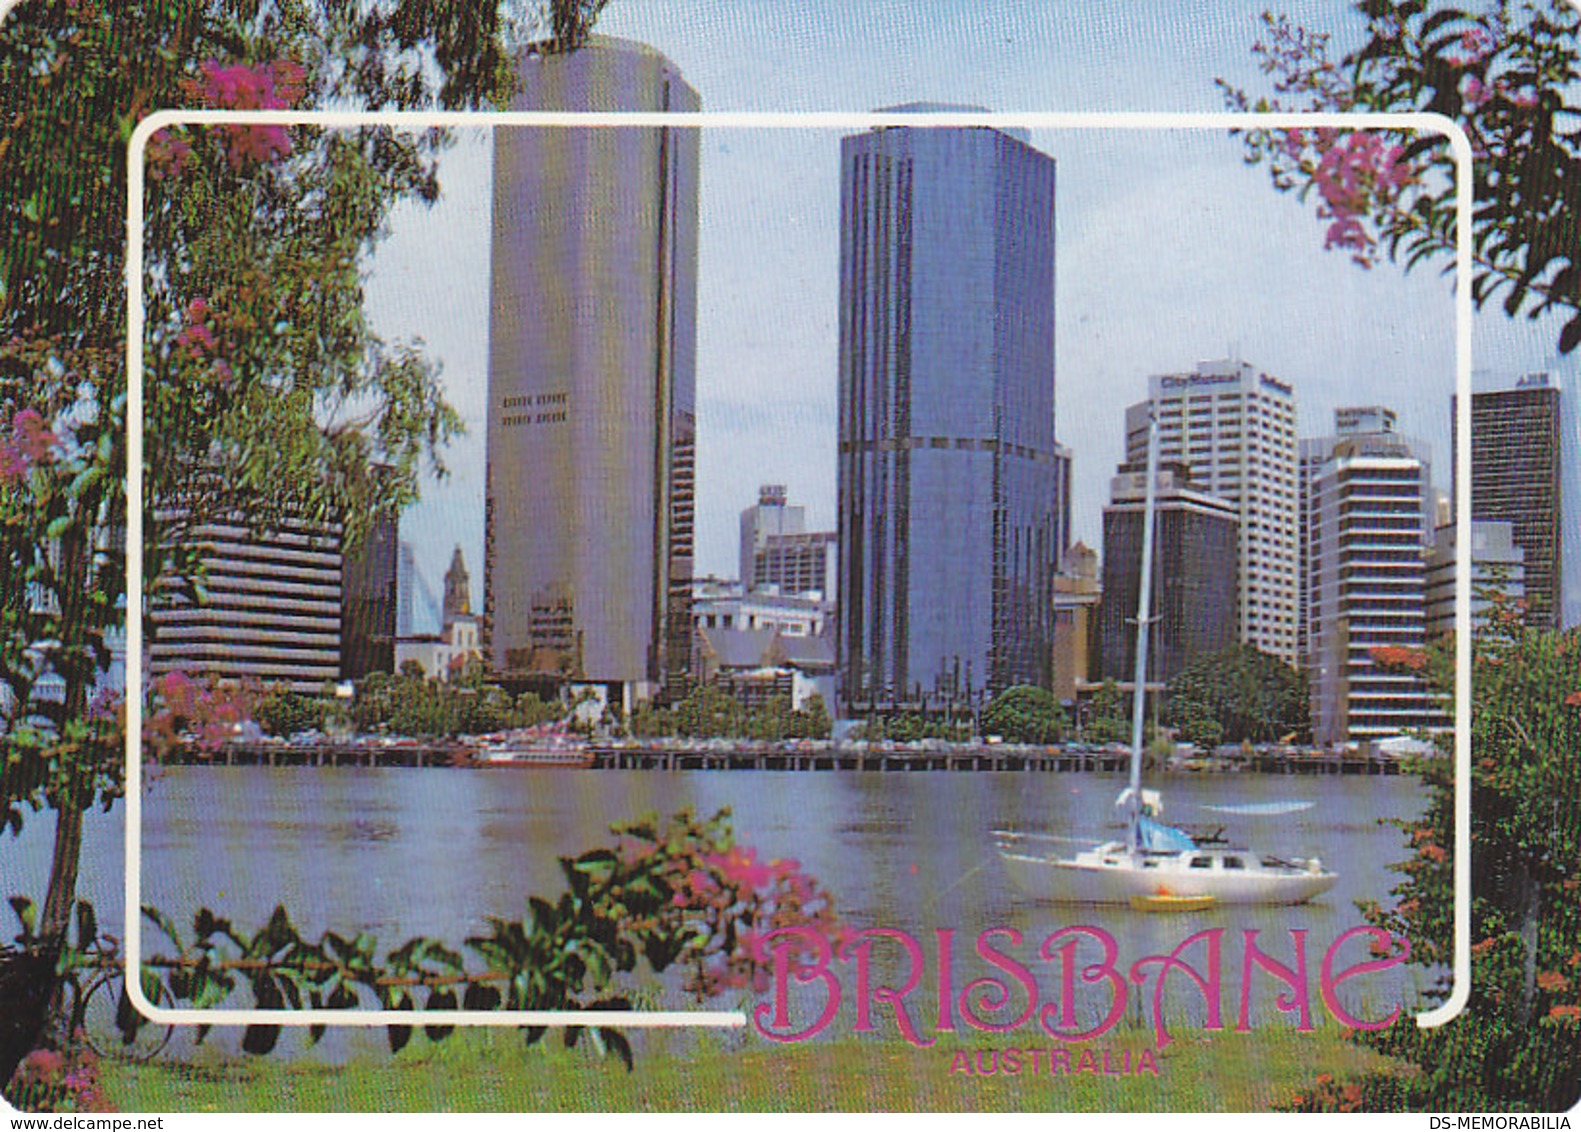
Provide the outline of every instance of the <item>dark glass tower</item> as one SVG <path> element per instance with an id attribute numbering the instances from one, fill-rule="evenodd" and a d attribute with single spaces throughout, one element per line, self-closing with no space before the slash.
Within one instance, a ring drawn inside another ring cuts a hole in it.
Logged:
<path id="1" fill-rule="evenodd" d="M 1054 435 L 1055 162 L 1019 137 L 993 128 L 883 128 L 843 139 L 839 385 L 839 658 L 843 698 L 853 709 L 1049 682 L 1052 638 L 1052 579 L 1059 552 L 1057 450 Z"/>
<path id="2" fill-rule="evenodd" d="M 1472 519 L 1511 522 L 1514 543 L 1524 552 L 1526 596 L 1530 626 L 1547 629 L 1560 627 L 1563 596 L 1562 482 L 1565 458 L 1575 460 L 1577 455 L 1564 452 L 1561 439 L 1562 409 L 1559 381 L 1544 372 L 1523 377 L 1514 388 L 1472 394 Z"/>

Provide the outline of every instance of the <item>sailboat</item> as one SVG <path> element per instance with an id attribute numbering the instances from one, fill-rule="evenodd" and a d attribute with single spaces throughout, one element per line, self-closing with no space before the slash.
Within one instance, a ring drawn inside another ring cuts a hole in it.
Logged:
<path id="1" fill-rule="evenodd" d="M 1126 819 L 1126 838 L 1063 855 L 1049 845 L 1066 839 L 1036 834 L 995 830 L 996 844 L 1007 875 L 1022 893 L 1036 900 L 1130 905 L 1140 911 L 1198 911 L 1217 905 L 1287 905 L 1303 903 L 1333 888 L 1339 878 L 1316 858 L 1290 860 L 1232 844 L 1223 837 L 1223 828 L 1188 831 L 1162 823 L 1162 797 L 1141 787 L 1145 688 L 1151 608 L 1157 469 L 1157 417 L 1150 419 L 1139 601 L 1129 784 L 1116 800 Z M 1306 808 L 1306 804 L 1250 806 L 1249 811 L 1274 813 Z M 1236 806 L 1210 807 L 1235 813 Z"/>

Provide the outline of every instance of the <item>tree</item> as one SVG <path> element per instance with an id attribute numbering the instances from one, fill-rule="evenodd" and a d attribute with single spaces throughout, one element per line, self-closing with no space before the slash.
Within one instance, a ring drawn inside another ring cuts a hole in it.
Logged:
<path id="1" fill-rule="evenodd" d="M 1282 661 L 1251 646 L 1239 645 L 1196 660 L 1169 682 L 1167 689 L 1170 723 L 1178 728 L 1185 720 L 1206 714 L 1220 726 L 1222 742 L 1269 742 L 1291 734 L 1300 736 L 1310 731 L 1307 684 L 1299 672 Z"/>
<path id="2" fill-rule="evenodd" d="M 127 143 L 139 119 L 154 107 L 475 106 L 500 96 L 508 79 L 504 39 L 510 28 L 495 5 L 407 0 L 372 7 L 291 0 L 81 0 L 65 4 L 30 3 L 0 27 L 0 357 L 0 676 L 5 759 L 0 775 L 0 818 L 15 833 L 30 810 L 56 812 L 55 844 L 47 892 L 27 945 L 35 956 L 59 952 L 73 915 L 84 811 L 121 791 L 118 703 L 94 690 L 123 617 L 127 384 L 124 267 Z M 396 202 L 435 198 L 435 158 L 444 135 L 246 126 L 162 130 L 148 145 L 145 190 L 146 429 L 144 586 L 151 598 L 202 600 L 203 581 L 193 528 L 244 511 L 259 526 L 286 516 L 344 521 L 349 541 L 414 498 L 422 463 L 434 465 L 460 420 L 442 401 L 432 368 L 413 345 L 380 342 L 363 316 L 361 271 Z M 601 3 L 558 0 L 528 7 L 516 26 L 553 25 L 563 50 L 578 44 Z M 63 697 L 36 694 L 45 677 L 64 684 Z M 0 1077 L 9 1073 L 11 1049 L 0 1050 Z"/>
<path id="3" fill-rule="evenodd" d="M 1175 702 L 1171 706 L 1171 713 L 1179 740 L 1191 743 L 1204 750 L 1212 750 L 1222 742 L 1224 737 L 1224 727 L 1218 720 L 1209 706 L 1198 700 L 1186 698 Z"/>
<path id="4" fill-rule="evenodd" d="M 1107 679 L 1093 694 L 1087 710 L 1086 722 L 1083 730 L 1085 738 L 1092 742 L 1105 743 L 1128 742 L 1132 735 L 1132 723 L 1127 714 L 1125 697 L 1117 683 Z"/>
<path id="5" fill-rule="evenodd" d="M 1461 124 L 1472 144 L 1474 299 L 1478 306 L 1499 295 L 1508 314 L 1556 314 L 1564 319 L 1558 348 L 1567 354 L 1581 342 L 1581 272 L 1577 218 L 1581 216 L 1581 108 L 1575 101 L 1581 62 L 1581 11 L 1564 0 L 1501 0 L 1477 14 L 1437 0 L 1362 0 L 1356 6 L 1367 22 L 1364 45 L 1336 62 L 1329 57 L 1329 35 L 1307 30 L 1283 16 L 1265 15 L 1265 38 L 1256 47 L 1263 71 L 1274 80 L 1275 97 L 1254 97 L 1219 80 L 1231 106 L 1242 110 L 1419 111 L 1441 113 Z M 1246 135 L 1248 157 L 1267 163 L 1275 187 L 1307 197 L 1317 192 L 1319 216 L 1328 222 L 1326 246 L 1346 250 L 1363 266 L 1371 266 L 1382 249 L 1408 267 L 1435 257 L 1453 260 L 1456 218 L 1453 156 L 1445 137 L 1386 130 L 1324 129 L 1255 130 Z"/>
<path id="6" fill-rule="evenodd" d="M 1303 1110 L 1365 1109 L 1566 1110 L 1581 1096 L 1581 754 L 1581 633 L 1540 632 L 1526 627 L 1508 602 L 1499 605 L 1474 644 L 1471 801 L 1472 941 L 1471 997 L 1465 1009 L 1450 1025 L 1421 1031 L 1409 1016 L 1363 1040 L 1416 1066 L 1414 1075 L 1371 1075 L 1350 1083 L 1321 1081 L 1292 1104 Z M 1448 993 L 1454 919 L 1453 866 L 1455 784 L 1451 759 L 1433 756 L 1413 765 L 1429 790 L 1429 807 L 1420 819 L 1395 821 L 1413 855 L 1395 868 L 1405 877 L 1388 904 L 1364 908 L 1369 922 L 1411 941 L 1411 962 L 1437 977 L 1431 996 L 1440 1002 Z M 1451 679 L 1446 656 L 1401 666 Z"/>
<path id="7" fill-rule="evenodd" d="M 254 709 L 253 717 L 265 733 L 273 736 L 288 737 L 306 731 L 321 729 L 324 721 L 324 703 L 319 699 L 277 687 L 265 692 Z"/>
<path id="8" fill-rule="evenodd" d="M 1061 706 L 1048 690 L 1030 685 L 1021 685 L 1009 689 L 997 696 L 983 712 L 981 726 L 985 734 L 997 734 L 1014 743 L 1051 744 L 1060 741 L 1068 727 L 1068 720 Z"/>

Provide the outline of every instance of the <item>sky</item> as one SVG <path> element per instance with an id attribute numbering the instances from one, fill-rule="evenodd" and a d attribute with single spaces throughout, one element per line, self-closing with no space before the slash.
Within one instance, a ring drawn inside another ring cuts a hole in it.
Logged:
<path id="1" fill-rule="evenodd" d="M 1454 372 L 1452 282 L 1434 263 L 1408 273 L 1387 262 L 1366 271 L 1323 247 L 1324 225 L 1309 206 L 1270 188 L 1265 169 L 1245 165 L 1239 143 L 1221 132 L 1033 132 L 1032 144 L 1056 157 L 1056 435 L 1074 454 L 1074 537 L 1100 547 L 1102 506 L 1123 447 L 1123 407 L 1145 397 L 1148 376 L 1234 354 L 1295 385 L 1301 436 L 1328 432 L 1337 405 L 1384 403 L 1398 411 L 1402 430 L 1430 443 L 1438 485 L 1450 485 L 1449 415 Z M 1208 111 L 1224 109 L 1215 76 L 1257 92 L 1265 89 L 1252 52 L 1263 1 L 1195 0 L 1156 13 L 1151 5 L 1086 2 L 1040 4 L 946 0 L 917 4 L 873 0 L 612 0 L 596 30 L 648 43 L 671 58 L 710 111 L 866 111 L 916 100 L 978 104 L 995 111 Z M 738 512 L 755 502 L 758 483 L 784 483 L 816 529 L 834 528 L 838 306 L 838 130 L 755 131 L 707 129 L 702 138 L 698 315 L 698 572 L 735 576 Z M 491 142 L 481 130 L 460 132 L 439 166 L 443 197 L 435 207 L 402 206 L 371 263 L 367 291 L 372 322 L 388 340 L 421 339 L 469 431 L 446 455 L 451 470 L 402 521 L 426 588 L 436 596 L 456 544 L 470 564 L 475 602 L 482 602 L 484 419 L 487 363 Z M 1473 365 L 1500 376 L 1553 366 L 1557 321 L 1509 320 L 1497 309 L 1476 317 Z M 1359 34 L 1349 4 L 1309 0 L 1286 9 L 1309 28 L 1332 30 L 1338 52 Z M 417 629 L 431 619 L 420 598 Z"/>

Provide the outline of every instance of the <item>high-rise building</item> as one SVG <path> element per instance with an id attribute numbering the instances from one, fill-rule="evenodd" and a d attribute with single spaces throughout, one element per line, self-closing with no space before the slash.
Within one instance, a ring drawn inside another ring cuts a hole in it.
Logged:
<path id="1" fill-rule="evenodd" d="M 1435 506 L 1427 462 L 1394 430 L 1393 414 L 1360 417 L 1341 410 L 1336 423 L 1337 438 L 1310 480 L 1308 506 L 1308 660 L 1314 741 L 1325 744 L 1381 738 L 1445 724 L 1437 699 L 1425 682 L 1400 662 L 1420 651 L 1426 640 L 1427 571 L 1425 531 Z"/>
<path id="2" fill-rule="evenodd" d="M 203 572 L 202 591 L 162 587 L 154 593 L 150 611 L 153 628 L 148 649 L 148 674 L 156 677 L 172 672 L 283 685 L 293 691 L 316 694 L 341 674 L 343 560 L 338 526 L 283 517 L 266 529 L 256 529 L 247 516 L 236 514 L 191 527 L 183 536 L 199 549 Z"/>
<path id="3" fill-rule="evenodd" d="M 1234 503 L 1239 517 L 1239 640 L 1292 665 L 1297 663 L 1298 587 L 1298 458 L 1295 396 L 1290 385 L 1238 359 L 1201 362 L 1193 372 L 1157 375 L 1150 379 L 1149 398 L 1126 411 L 1126 461 L 1140 463 L 1146 460 L 1150 408 L 1158 413 L 1160 460 L 1186 464 L 1195 488 Z"/>
<path id="4" fill-rule="evenodd" d="M 1315 625 L 1318 614 L 1316 589 L 1319 579 L 1323 548 L 1314 542 L 1318 480 L 1334 452 L 1335 446 L 1348 437 L 1385 434 L 1399 437 L 1409 454 L 1422 464 L 1421 479 L 1424 486 L 1419 537 L 1422 548 L 1433 545 L 1433 532 L 1438 526 L 1440 493 L 1432 487 L 1430 447 L 1420 439 L 1399 434 L 1397 415 L 1392 408 L 1376 405 L 1337 408 L 1333 430 L 1325 435 L 1301 438 L 1298 443 L 1298 542 L 1300 573 L 1298 628 L 1298 655 L 1301 666 L 1311 675 L 1318 656 Z"/>
<path id="5" fill-rule="evenodd" d="M 694 509 L 696 296 L 699 138 L 688 128 L 496 128 L 495 137 L 484 590 L 488 657 L 494 669 L 552 674 L 620 686 L 629 700 L 682 684 L 689 652 Z M 573 54 L 523 53 L 513 109 L 554 111 L 696 111 L 700 100 L 666 57 L 638 43 L 596 36 Z"/>
<path id="6" fill-rule="evenodd" d="M 740 512 L 740 578 L 747 593 L 771 589 L 782 594 L 802 594 L 816 591 L 826 603 L 834 602 L 837 589 L 837 534 L 831 531 L 807 531 L 805 521 L 805 507 L 788 505 L 784 485 L 762 485 L 758 504 Z"/>
<path id="7" fill-rule="evenodd" d="M 1472 524 L 1471 566 L 1472 578 L 1471 612 L 1474 631 L 1486 621 L 1489 609 L 1496 595 L 1513 602 L 1524 599 L 1524 554 L 1514 542 L 1511 523 L 1475 520 Z M 1457 528 L 1451 523 L 1439 527 L 1427 562 L 1426 601 L 1427 616 L 1426 631 L 1429 639 L 1452 632 L 1455 628 Z"/>
<path id="8" fill-rule="evenodd" d="M 1059 553 L 1056 513 L 1054 415 L 1055 163 L 1018 132 L 984 128 L 896 128 L 851 135 L 842 141 L 839 370 L 839 604 L 837 646 L 844 702 L 859 707 L 932 696 L 955 697 L 1050 681 L 1052 578 Z"/>
<path id="9" fill-rule="evenodd" d="M 395 672 L 395 644 L 398 633 L 398 524 L 394 518 L 377 518 L 357 547 L 344 555 L 341 603 L 341 651 L 339 675 L 342 680 L 360 680 L 371 672 Z"/>
<path id="10" fill-rule="evenodd" d="M 1192 663 L 1233 646 L 1237 640 L 1237 562 L 1239 511 L 1234 503 L 1194 489 L 1189 471 L 1180 463 L 1161 465 L 1156 483 L 1152 598 L 1147 683 L 1164 685 Z M 1103 596 L 1099 607 L 1100 677 L 1130 684 L 1134 681 L 1147 478 L 1145 461 L 1123 464 L 1111 482 L 1111 503 L 1103 509 Z"/>
<path id="11" fill-rule="evenodd" d="M 397 588 L 397 637 L 410 636 L 415 630 L 414 624 L 418 581 L 415 548 L 411 542 L 401 538 L 398 545 Z"/>
<path id="12" fill-rule="evenodd" d="M 1520 378 L 1513 388 L 1473 393 L 1471 411 L 1472 519 L 1510 522 L 1515 545 L 1523 552 L 1528 624 L 1542 628 L 1558 628 L 1564 606 L 1563 581 L 1564 576 L 1563 487 L 1566 460 L 1578 459 L 1563 444 L 1563 408 L 1558 374 L 1534 373 Z"/>
<path id="13" fill-rule="evenodd" d="M 1074 706 L 1080 689 L 1089 683 L 1095 670 L 1092 663 L 1096 650 L 1097 617 L 1101 597 L 1097 553 L 1078 541 L 1063 553 L 1054 582 L 1052 692 L 1060 702 Z"/>

